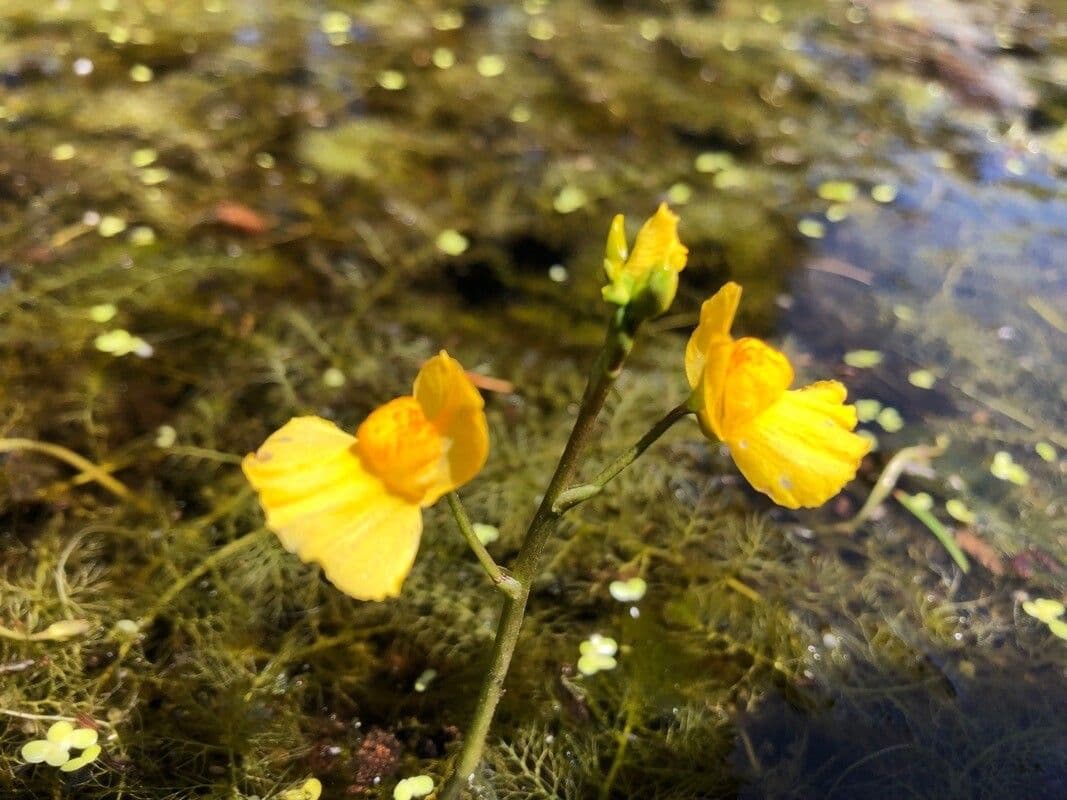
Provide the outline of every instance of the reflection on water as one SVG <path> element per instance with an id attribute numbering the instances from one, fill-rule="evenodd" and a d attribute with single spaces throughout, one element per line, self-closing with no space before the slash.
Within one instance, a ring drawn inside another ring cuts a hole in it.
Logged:
<path id="1" fill-rule="evenodd" d="M 612 493 L 574 517 L 551 553 L 491 752 L 485 797 L 669 797 L 1062 796 L 1067 790 L 1063 640 L 1022 608 L 1027 598 L 1063 598 L 1067 205 L 1067 42 L 1054 4 L 731 2 L 315 3 L 214 0 L 8 0 L 0 12 L 0 314 L 3 320 L 3 436 L 52 442 L 87 456 L 136 492 L 143 509 L 37 452 L 3 456 L 3 624 L 39 631 L 56 619 L 88 619 L 92 632 L 65 642 L 0 641 L 4 683 L 0 783 L 18 796 L 53 797 L 62 773 L 20 763 L 18 749 L 42 731 L 30 715 L 87 715 L 101 722 L 105 760 L 76 774 L 84 797 L 273 796 L 315 774 L 329 796 L 390 794 L 399 776 L 440 773 L 465 719 L 496 614 L 441 514 L 428 515 L 426 553 L 396 604 L 351 604 L 265 537 L 219 565 L 197 565 L 261 521 L 233 461 L 294 413 L 313 412 L 349 425 L 403 388 L 418 361 L 443 346 L 517 389 L 488 399 L 495 448 L 487 471 L 467 497 L 477 519 L 500 529 L 493 555 L 508 559 L 553 455 L 600 329 L 599 259 L 611 215 L 645 216 L 663 198 L 678 210 L 691 259 L 674 313 L 656 323 L 621 382 L 597 458 L 607 458 L 643 429 L 646 415 L 682 398 L 679 353 L 700 301 L 729 277 L 746 285 L 741 330 L 777 337 L 810 375 L 835 373 L 847 382 L 879 447 L 856 483 L 824 511 L 798 516 L 768 507 L 693 430 L 678 431 Z M 970 562 L 964 575 L 926 525 L 891 498 L 849 536 L 830 530 L 856 513 L 895 452 L 946 435 L 944 454 L 906 469 L 898 487 L 926 504 Z M 616 668 L 576 676 L 580 644 L 597 632 L 619 642 Z M 614 600 L 608 586 L 640 576 L 648 588 L 637 602 Z"/>

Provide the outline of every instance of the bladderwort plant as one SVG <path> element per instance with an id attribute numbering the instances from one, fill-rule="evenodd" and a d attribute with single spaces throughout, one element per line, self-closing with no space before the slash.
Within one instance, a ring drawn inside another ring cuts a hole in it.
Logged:
<path id="1" fill-rule="evenodd" d="M 728 445 L 736 465 L 752 486 L 787 508 L 821 506 L 853 478 L 870 444 L 852 431 L 858 423 L 854 407 L 845 404 L 846 389 L 837 381 L 821 381 L 792 391 L 793 369 L 785 355 L 757 338 L 734 339 L 729 332 L 741 298 L 741 287 L 729 282 L 702 305 L 700 320 L 681 359 L 691 392 L 687 401 L 669 410 L 627 450 L 587 482 L 578 478 L 599 415 L 644 323 L 664 313 L 672 303 L 689 253 L 677 234 L 678 217 L 664 204 L 641 227 L 630 250 L 621 214 L 614 218 L 606 242 L 603 297 L 611 309 L 604 343 L 594 363 L 569 438 L 528 525 L 517 557 L 506 568 L 496 563 L 481 542 L 456 490 L 477 476 L 490 452 L 483 398 L 459 363 L 443 351 L 422 365 L 410 395 L 394 399 L 373 411 L 352 436 L 321 417 L 294 417 L 243 460 L 243 471 L 257 492 L 270 529 L 302 560 L 319 564 L 335 587 L 358 600 L 379 601 L 398 595 L 416 557 L 422 528 L 422 510 L 444 497 L 457 526 L 503 601 L 491 658 L 460 747 L 438 796 L 453 800 L 472 787 L 516 647 L 545 547 L 565 513 L 600 493 L 679 420 L 695 415 L 703 434 Z"/>

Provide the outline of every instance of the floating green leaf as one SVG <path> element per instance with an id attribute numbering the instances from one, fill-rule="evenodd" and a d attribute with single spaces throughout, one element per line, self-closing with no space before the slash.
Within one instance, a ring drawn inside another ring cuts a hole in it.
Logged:
<path id="1" fill-rule="evenodd" d="M 469 246 L 469 242 L 468 238 L 458 231 L 454 229 L 447 229 L 440 232 L 436 239 L 436 245 L 439 250 L 451 256 L 458 256 L 467 250 Z"/>
<path id="2" fill-rule="evenodd" d="M 904 427 L 904 422 L 902 417 L 897 409 L 890 407 L 885 407 L 877 414 L 877 423 L 887 432 L 892 433 L 897 432 Z"/>
<path id="3" fill-rule="evenodd" d="M 1048 442 L 1043 441 L 1037 443 L 1034 447 L 1035 453 L 1046 462 L 1051 463 L 1055 461 L 1057 457 L 1056 449 Z"/>
<path id="4" fill-rule="evenodd" d="M 933 372 L 925 369 L 918 369 L 909 373 L 908 380 L 912 385 L 922 389 L 931 389 L 935 384 L 937 379 Z"/>
<path id="5" fill-rule="evenodd" d="M 869 422 L 875 419 L 878 415 L 882 408 L 881 402 L 875 399 L 864 398 L 855 401 L 855 406 L 859 422 Z"/>
<path id="6" fill-rule="evenodd" d="M 636 602 L 643 598 L 647 590 L 647 584 L 645 580 L 640 577 L 633 577 L 626 581 L 618 580 L 612 582 L 609 586 L 609 592 L 614 599 L 622 603 Z"/>
<path id="7" fill-rule="evenodd" d="M 846 365 L 856 368 L 871 368 L 880 364 L 883 360 L 884 356 L 880 351 L 874 350 L 856 350 L 845 353 L 843 360 Z"/>
<path id="8" fill-rule="evenodd" d="M 858 189 L 855 183 L 847 181 L 833 180 L 835 181 L 826 181 L 819 185 L 817 191 L 820 198 L 837 203 L 849 203 L 855 200 L 858 195 Z"/>
<path id="9" fill-rule="evenodd" d="M 963 502 L 957 498 L 952 498 L 946 502 L 945 507 L 947 513 L 952 517 L 958 521 L 965 524 L 973 524 L 975 521 L 975 515 Z"/>
<path id="10" fill-rule="evenodd" d="M 1036 598 L 1038 599 L 1028 600 L 1023 602 L 1022 607 L 1025 613 L 1047 624 L 1063 616 L 1067 609 L 1061 601 L 1049 598 Z"/>
<path id="11" fill-rule="evenodd" d="M 797 225 L 797 229 L 803 236 L 814 239 L 822 239 L 825 235 L 825 225 L 816 219 L 806 218 L 799 221 Z"/>

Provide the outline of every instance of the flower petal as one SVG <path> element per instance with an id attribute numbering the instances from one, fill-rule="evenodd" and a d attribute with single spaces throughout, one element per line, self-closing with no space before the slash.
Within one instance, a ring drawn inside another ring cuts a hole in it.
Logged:
<path id="1" fill-rule="evenodd" d="M 677 229 L 679 217 L 670 210 L 666 203 L 662 203 L 655 214 L 647 220 L 637 234 L 632 252 L 622 269 L 627 273 L 639 277 L 645 276 L 652 270 L 659 267 L 666 267 L 677 273 L 685 267 L 688 251 L 678 238 Z"/>
<path id="2" fill-rule="evenodd" d="M 819 506 L 836 494 L 854 477 L 860 462 L 871 446 L 867 440 L 851 432 L 856 424 L 855 408 L 844 404 L 846 389 L 837 381 L 822 381 L 797 390 L 785 392 L 778 401 L 733 435 L 728 441 L 735 463 L 754 488 L 768 495 L 778 504 L 790 508 Z"/>
<path id="3" fill-rule="evenodd" d="M 466 483 L 480 471 L 486 460 L 489 448 L 488 429 L 482 397 L 468 378 L 459 362 L 449 356 L 444 350 L 438 355 L 428 360 L 419 372 L 414 384 L 413 394 L 422 407 L 426 417 L 445 439 L 447 468 L 442 473 L 441 479 L 429 487 L 420 505 L 428 506 L 444 494 Z"/>
<path id="4" fill-rule="evenodd" d="M 609 281 L 614 281 L 619 275 L 628 255 L 628 245 L 626 239 L 623 214 L 617 214 L 613 219 L 610 227 L 605 249 L 604 264 L 604 269 Z"/>
<path id="5" fill-rule="evenodd" d="M 717 337 L 706 352 L 700 355 L 702 367 L 701 378 L 694 390 L 694 398 L 697 402 L 697 417 L 703 431 L 710 438 L 724 439 L 722 424 L 722 411 L 726 378 L 733 350 L 734 341 L 728 337 Z"/>
<path id="6" fill-rule="evenodd" d="M 426 498 L 428 489 L 448 480 L 450 473 L 446 452 L 446 441 L 433 423 L 427 419 L 422 406 L 414 397 L 406 396 L 394 399 L 373 411 L 357 429 L 355 449 L 366 469 L 385 483 L 389 490 L 416 504 L 421 503 Z"/>
<path id="7" fill-rule="evenodd" d="M 416 557 L 422 528 L 421 508 L 385 491 L 383 486 L 382 491 L 375 496 L 362 498 L 358 510 L 354 510 L 344 523 L 335 525 L 320 520 L 306 529 L 296 551 L 303 560 L 321 564 L 328 579 L 343 592 L 359 600 L 380 600 L 398 595 Z"/>
<path id="8" fill-rule="evenodd" d="M 714 295 L 702 304 L 700 321 L 690 338 L 686 348 L 685 359 L 686 374 L 691 387 L 695 389 L 702 378 L 706 356 L 714 341 L 719 342 L 730 339 L 730 330 L 741 298 L 742 288 L 734 282 L 728 282 Z"/>
<path id="9" fill-rule="evenodd" d="M 321 564 L 327 576 L 340 590 L 358 599 L 377 600 L 396 595 L 414 560 L 421 532 L 421 513 L 417 505 L 389 492 L 382 481 L 367 471 L 354 448 L 355 439 L 327 421 L 316 417 L 296 417 L 271 436 L 256 453 L 245 457 L 241 467 L 258 493 L 270 528 L 277 534 L 284 547 L 305 561 Z"/>
<path id="10" fill-rule="evenodd" d="M 733 431 L 740 429 L 778 400 L 793 381 L 794 373 L 791 365 L 785 355 L 758 339 L 746 337 L 733 342 L 721 391 L 719 424 L 725 438 L 730 438 Z"/>

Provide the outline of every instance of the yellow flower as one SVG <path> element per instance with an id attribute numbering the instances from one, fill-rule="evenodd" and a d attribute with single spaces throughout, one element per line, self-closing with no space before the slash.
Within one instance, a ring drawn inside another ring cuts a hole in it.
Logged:
<path id="1" fill-rule="evenodd" d="M 854 476 L 870 442 L 852 432 L 858 420 L 854 406 L 845 405 L 846 388 L 837 381 L 823 381 L 789 391 L 794 376 L 792 366 L 783 354 L 755 338 L 732 339 L 729 332 L 741 297 L 741 287 L 731 281 L 702 305 L 700 323 L 687 344 L 685 364 L 688 381 L 693 389 L 692 403 L 704 432 L 727 443 L 735 463 L 753 487 L 771 497 L 776 503 L 791 508 L 819 506 L 841 490 Z"/>
<path id="2" fill-rule="evenodd" d="M 604 269 L 610 283 L 603 288 L 603 297 L 607 302 L 621 306 L 632 306 L 638 321 L 656 316 L 667 310 L 674 299 L 678 285 L 678 274 L 686 265 L 688 250 L 680 241 L 677 234 L 678 217 L 663 202 L 654 215 L 647 220 L 638 233 L 632 252 L 628 252 L 623 215 L 616 215 L 610 229 L 605 252 Z"/>
<path id="3" fill-rule="evenodd" d="M 258 451 L 245 457 L 241 467 L 258 494 L 269 525 L 285 547 L 306 562 L 320 563 L 328 579 L 344 593 L 361 600 L 379 600 L 397 595 L 412 566 L 422 530 L 421 509 L 470 480 L 481 470 L 488 453 L 488 430 L 481 397 L 458 363 L 444 351 L 425 362 L 415 381 L 412 395 L 394 399 L 369 414 L 353 437 L 326 420 L 311 416 L 294 418 L 268 438 Z"/>

